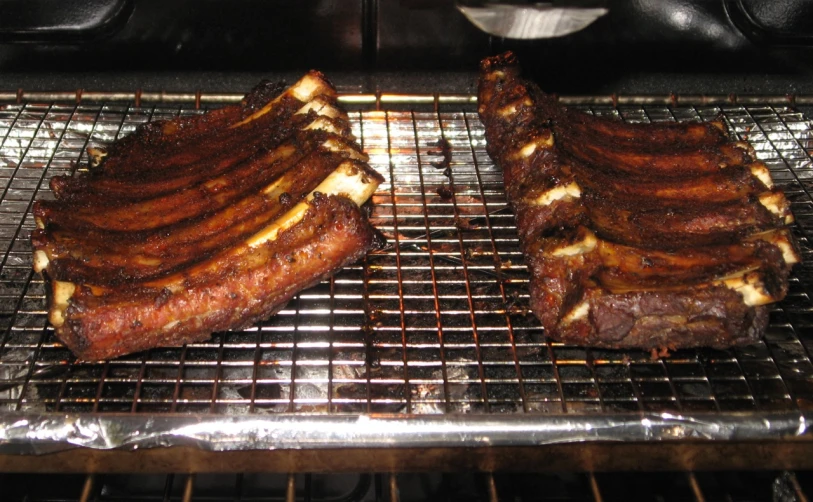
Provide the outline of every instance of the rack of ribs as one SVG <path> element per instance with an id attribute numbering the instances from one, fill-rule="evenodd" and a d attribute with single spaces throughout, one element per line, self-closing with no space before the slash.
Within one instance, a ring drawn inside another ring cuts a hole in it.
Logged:
<path id="1" fill-rule="evenodd" d="M 508 199 L 515 212 L 523 253 L 529 266 L 531 307 L 550 338 L 577 345 L 613 348 L 671 349 L 702 346 L 722 348 L 753 343 L 761 337 L 768 322 L 767 304 L 781 300 L 786 295 L 790 268 L 801 259 L 788 225 L 794 221 L 786 198 L 773 184 L 770 173 L 747 142 L 732 141 L 723 120 L 701 123 L 629 124 L 565 108 L 531 82 L 522 79 L 518 62 L 511 52 L 482 61 L 478 92 L 479 114 L 485 126 L 488 153 L 502 169 Z"/>
<path id="2" fill-rule="evenodd" d="M 105 149 L 89 148 L 89 172 L 83 176 L 55 177 L 49 182 L 56 200 L 37 200 L 33 210 L 37 228 L 32 234 L 34 269 L 47 279 L 49 296 L 49 319 L 58 338 L 82 360 L 106 359 L 150 348 L 206 340 L 215 331 L 241 328 L 278 312 L 298 292 L 330 276 L 344 266 L 355 262 L 381 241 L 361 207 L 384 179 L 367 165 L 367 158 L 351 134 L 347 114 L 337 105 L 335 89 L 314 70 L 287 89 L 263 81 L 239 103 L 200 115 L 148 123 Z"/>

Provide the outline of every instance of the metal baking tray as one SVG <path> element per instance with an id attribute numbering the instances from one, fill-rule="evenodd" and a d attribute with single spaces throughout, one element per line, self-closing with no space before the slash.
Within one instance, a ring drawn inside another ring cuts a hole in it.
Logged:
<path id="1" fill-rule="evenodd" d="M 584 349 L 549 341 L 528 307 L 528 273 L 519 250 L 514 218 L 505 201 L 501 174 L 486 153 L 484 134 L 471 95 L 344 95 L 339 99 L 350 108 L 354 133 L 370 156 L 372 166 L 387 178 L 373 198 L 372 220 L 389 238 L 389 246 L 299 295 L 277 315 L 246 330 L 215 334 L 209 342 L 152 350 L 101 363 L 78 362 L 55 338 L 47 322 L 43 280 L 31 271 L 32 201 L 49 195 L 48 180 L 56 174 L 74 173 L 87 163 L 86 148 L 124 136 L 146 121 L 202 112 L 205 107 L 238 100 L 240 95 L 133 93 L 0 93 L 8 101 L 0 106 L 0 322 L 0 454 L 49 453 L 78 447 L 128 450 L 161 446 L 184 446 L 209 451 L 354 448 L 525 446 L 613 441 L 767 441 L 808 438 L 813 399 L 813 316 L 810 233 L 813 228 L 812 123 L 784 97 L 574 97 L 561 99 L 591 112 L 637 122 L 710 120 L 722 114 L 734 134 L 751 143 L 791 202 L 804 261 L 794 270 L 787 299 L 771 308 L 771 321 L 763 342 L 726 351 L 706 349 L 676 351 L 667 357 L 654 357 L 649 352 Z M 452 155 L 448 170 L 441 160 L 444 145 Z"/>

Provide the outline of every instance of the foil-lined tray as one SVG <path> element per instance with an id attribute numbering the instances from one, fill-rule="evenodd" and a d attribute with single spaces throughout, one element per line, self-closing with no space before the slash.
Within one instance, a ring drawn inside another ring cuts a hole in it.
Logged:
<path id="1" fill-rule="evenodd" d="M 76 172 L 87 162 L 85 148 L 121 137 L 145 121 L 201 111 L 185 104 L 136 106 L 114 102 L 72 103 L 11 103 L 0 106 L 0 246 L 3 250 L 0 271 L 0 453 L 44 453 L 79 446 L 102 449 L 192 445 L 209 450 L 354 447 L 533 445 L 582 441 L 771 440 L 806 435 L 813 402 L 811 267 L 808 233 L 813 225 L 811 150 L 813 143 L 810 121 L 795 109 L 780 105 L 585 106 L 592 113 L 617 115 L 628 121 L 710 120 L 722 114 L 736 136 L 749 140 L 791 202 L 804 260 L 794 271 L 787 299 L 771 308 L 771 322 L 762 343 L 732 350 L 682 350 L 660 358 L 647 352 L 585 349 L 548 341 L 527 307 L 527 272 L 519 248 L 513 217 L 505 202 L 501 174 L 485 152 L 484 131 L 473 108 L 465 102 L 437 111 L 361 110 L 351 113 L 355 133 L 386 181 L 375 195 L 371 221 L 389 238 L 389 246 L 301 294 L 279 314 L 246 330 L 215 334 L 209 342 L 153 350 L 101 363 L 78 362 L 55 338 L 47 322 L 43 281 L 31 271 L 31 205 L 35 198 L 50 197 L 47 182 L 53 175 Z"/>

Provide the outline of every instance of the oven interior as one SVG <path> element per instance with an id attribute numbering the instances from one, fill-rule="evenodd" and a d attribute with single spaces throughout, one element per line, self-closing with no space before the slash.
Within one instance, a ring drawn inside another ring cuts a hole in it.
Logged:
<path id="1" fill-rule="evenodd" d="M 669 500 L 764 499 L 807 500 L 810 463 L 806 422 L 813 402 L 809 230 L 813 224 L 811 189 L 811 28 L 805 2 L 718 1 L 714 2 L 581 2 L 609 10 L 589 28 L 561 38 L 521 41 L 490 36 L 471 25 L 452 1 L 266 2 L 172 2 L 99 0 L 68 5 L 7 1 L 0 22 L 0 175 L 4 182 L 0 208 L 0 321 L 4 330 L 0 360 L 0 408 L 7 417 L 36 417 L 56 426 L 55 416 L 106 417 L 253 417 L 273 421 L 282 416 L 344 416 L 450 417 L 453 426 L 468 425 L 467 416 L 494 419 L 499 426 L 579 419 L 617 435 L 602 438 L 641 442 L 651 431 L 641 417 L 674 415 L 711 421 L 679 424 L 684 446 L 692 433 L 730 442 L 724 423 L 745 434 L 733 459 L 720 452 L 685 463 L 660 459 L 643 448 L 625 462 L 602 461 L 589 445 L 577 454 L 570 450 L 562 472 L 535 452 L 525 475 L 509 459 L 474 462 L 461 469 L 448 460 L 389 463 L 379 454 L 362 474 L 337 474 L 339 462 L 257 465 L 255 470 L 296 474 L 185 473 L 178 461 L 161 474 L 121 475 L 109 471 L 151 471 L 120 457 L 113 468 L 70 453 L 3 457 L 2 490 L 26 500 L 306 500 L 535 499 L 543 492 L 553 500 L 620 500 L 632 484 L 649 496 Z M 338 87 L 357 136 L 386 180 L 375 195 L 371 218 L 389 239 L 388 247 L 299 296 L 278 315 L 244 331 L 216 334 L 209 342 L 147 352 L 103 363 L 76 362 L 46 324 L 42 279 L 30 272 L 31 203 L 48 194 L 47 179 L 83 169 L 86 148 L 122 137 L 145 121 L 196 113 L 234 101 L 261 77 L 291 81 L 309 66 L 325 71 Z M 479 59 L 507 48 L 516 51 L 531 76 L 565 102 L 593 113 L 635 122 L 710 120 L 722 113 L 734 135 L 751 142 L 791 201 L 805 261 L 795 269 L 787 299 L 774 307 L 763 343 L 730 351 L 688 350 L 653 359 L 648 352 L 587 350 L 550 342 L 527 310 L 526 273 L 499 172 L 487 155 L 473 96 Z M 432 446 L 445 451 L 477 447 L 441 436 Z M 508 434 L 502 447 L 525 446 L 526 436 Z M 17 474 L 10 471 L 78 471 L 86 474 Z M 442 142 L 450 145 L 451 169 L 443 168 Z M 674 431 L 668 426 L 653 433 L 661 440 Z M 409 474 L 409 469 L 449 473 Z"/>

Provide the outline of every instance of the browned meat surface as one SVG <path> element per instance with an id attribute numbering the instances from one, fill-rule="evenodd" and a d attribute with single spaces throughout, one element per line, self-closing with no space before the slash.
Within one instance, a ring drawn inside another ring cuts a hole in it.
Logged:
<path id="1" fill-rule="evenodd" d="M 793 219 L 783 193 L 774 188 L 767 167 L 757 160 L 749 144 L 731 140 L 722 121 L 685 124 L 627 124 L 562 107 L 532 83 L 522 79 L 517 61 L 511 52 L 482 61 L 479 88 L 479 114 L 485 126 L 488 152 L 503 171 L 507 196 L 515 211 L 519 235 L 531 275 L 531 307 L 551 338 L 580 345 L 607 347 L 656 349 L 704 346 L 719 348 L 752 343 L 760 337 L 769 319 L 765 305 L 785 297 L 791 266 L 801 259 L 787 226 Z"/>
<path id="2" fill-rule="evenodd" d="M 35 268 L 46 276 L 50 291 L 49 318 L 59 338 L 81 359 L 105 359 L 158 346 L 170 346 L 206 339 L 215 331 L 240 328 L 277 312 L 298 292 L 362 257 L 379 240 L 360 208 L 383 179 L 366 164 L 367 158 L 350 133 L 348 118 L 335 102 L 335 91 L 318 72 L 312 72 L 288 89 L 261 83 L 241 103 L 197 116 L 147 124 L 104 150 L 92 149 L 90 172 L 78 177 L 56 177 L 50 182 L 57 200 L 39 200 L 33 209 L 38 228 L 32 234 Z"/>

